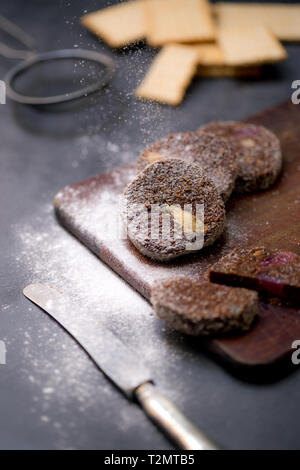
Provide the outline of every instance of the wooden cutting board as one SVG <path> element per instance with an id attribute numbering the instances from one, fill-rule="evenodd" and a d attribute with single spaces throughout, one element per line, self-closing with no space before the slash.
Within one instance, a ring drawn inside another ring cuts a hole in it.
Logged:
<path id="1" fill-rule="evenodd" d="M 125 187 L 135 174 L 134 164 L 120 167 L 112 171 L 66 187 L 58 194 L 55 204 L 56 213 L 61 223 L 125 280 L 145 297 L 149 299 L 151 288 L 154 281 L 184 275 L 199 279 L 209 266 L 234 248 L 253 244 L 293 251 L 300 256 L 300 107 L 291 103 L 285 103 L 249 119 L 252 123 L 264 125 L 274 131 L 280 139 L 284 156 L 284 170 L 278 182 L 268 191 L 237 198 L 233 197 L 227 205 L 227 230 L 218 242 L 203 251 L 166 264 L 151 261 L 140 254 L 128 240 L 120 238 L 118 216 L 117 218 L 119 197 Z M 261 302 L 259 316 L 253 328 L 248 333 L 224 338 L 216 338 L 204 342 L 208 347 L 219 355 L 243 366 L 263 366 L 273 364 L 293 353 L 291 347 L 293 341 L 300 338 L 300 312 L 291 308 L 267 305 Z M 84 266 L 77 267 L 83 270 Z"/>

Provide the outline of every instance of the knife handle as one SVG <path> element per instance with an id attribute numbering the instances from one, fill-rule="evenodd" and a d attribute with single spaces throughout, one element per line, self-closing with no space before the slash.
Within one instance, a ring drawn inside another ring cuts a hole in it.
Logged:
<path id="1" fill-rule="evenodd" d="M 139 403 L 150 419 L 154 421 L 181 449 L 188 450 L 219 450 L 218 446 L 209 439 L 190 422 L 176 407 L 173 403 L 157 391 L 155 386 L 150 383 L 146 383 L 136 388 L 135 395 Z"/>

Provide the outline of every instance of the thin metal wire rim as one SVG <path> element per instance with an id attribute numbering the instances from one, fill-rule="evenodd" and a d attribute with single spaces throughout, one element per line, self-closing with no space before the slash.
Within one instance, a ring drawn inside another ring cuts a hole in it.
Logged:
<path id="1" fill-rule="evenodd" d="M 111 58 L 98 52 L 80 49 L 64 49 L 66 50 L 52 51 L 44 53 L 39 53 L 31 59 L 26 60 L 17 65 L 10 70 L 5 77 L 6 89 L 6 93 L 9 98 L 17 103 L 31 105 L 46 105 L 64 103 L 86 96 L 97 91 L 107 85 L 112 78 L 115 72 L 115 64 Z M 73 58 L 80 58 L 84 60 L 88 60 L 100 63 L 106 67 L 106 76 L 93 84 L 76 91 L 55 96 L 41 97 L 34 97 L 21 94 L 15 91 L 14 86 L 14 82 L 17 77 L 34 65 L 38 63 L 49 61 L 65 59 L 71 59 Z"/>

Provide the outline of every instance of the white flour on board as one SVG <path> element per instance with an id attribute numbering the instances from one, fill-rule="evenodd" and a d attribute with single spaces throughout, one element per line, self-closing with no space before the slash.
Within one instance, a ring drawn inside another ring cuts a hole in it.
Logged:
<path id="1" fill-rule="evenodd" d="M 176 390 L 169 384 L 169 375 L 172 368 L 176 368 L 177 358 L 184 353 L 174 345 L 173 341 L 169 343 L 164 333 L 165 326 L 153 315 L 150 304 L 146 301 L 87 249 L 61 227 L 54 218 L 52 205 L 47 205 L 40 216 L 33 218 L 31 222 L 14 227 L 19 255 L 16 261 L 19 267 L 26 271 L 28 282 L 33 283 L 38 282 L 55 286 L 69 296 L 73 303 L 78 303 L 90 315 L 100 320 L 116 333 L 129 347 L 137 351 L 154 372 L 154 377 L 162 388 L 180 405 L 180 398 L 183 394 L 184 384 L 176 380 Z M 59 419 L 53 419 L 48 412 L 55 406 L 61 415 L 67 412 L 68 403 L 76 401 L 78 412 L 84 414 L 98 405 L 100 396 L 106 395 L 108 401 L 113 387 L 108 381 L 103 388 L 103 381 L 99 382 L 96 369 L 86 367 L 87 358 L 79 348 L 70 352 L 66 344 L 57 341 L 58 331 L 54 328 L 49 329 L 45 318 L 45 326 L 40 329 L 32 322 L 24 332 L 24 366 L 21 372 L 25 374 L 33 391 L 33 402 L 32 413 L 42 409 L 41 423 L 52 425 L 60 437 L 61 441 L 60 445 L 64 447 L 64 440 L 75 425 L 75 421 L 70 420 L 68 429 L 62 429 Z M 132 405 L 122 410 L 118 425 L 121 429 L 128 430 L 136 421 L 136 415 L 132 410 Z M 36 354 L 34 341 L 40 342 L 40 348 L 53 351 L 53 356 L 45 358 Z M 28 311 L 32 312 L 33 306 L 28 303 Z M 102 412 L 109 414 L 109 407 Z"/>

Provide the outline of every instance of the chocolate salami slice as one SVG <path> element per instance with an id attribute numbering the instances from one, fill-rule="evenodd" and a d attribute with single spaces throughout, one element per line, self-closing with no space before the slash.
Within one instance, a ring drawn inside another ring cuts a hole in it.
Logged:
<path id="1" fill-rule="evenodd" d="M 147 166 L 126 188 L 121 198 L 121 214 L 130 240 L 141 253 L 151 258 L 162 261 L 168 260 L 188 253 L 197 251 L 213 243 L 223 232 L 225 224 L 225 213 L 224 204 L 211 181 L 206 178 L 203 171 L 199 166 L 187 163 L 178 159 L 164 159 Z"/>
<path id="2" fill-rule="evenodd" d="M 209 272 L 209 279 L 213 282 L 234 286 L 245 287 L 259 291 L 270 296 L 277 297 L 288 300 L 292 302 L 300 303 L 300 257 L 294 253 L 275 250 L 270 251 L 264 247 L 255 247 L 251 248 L 237 249 L 220 259 L 216 264 L 212 266 Z"/>
<path id="3" fill-rule="evenodd" d="M 224 122 L 214 121 L 202 127 L 198 130 L 199 136 L 209 132 L 219 137 L 225 138 L 235 150 L 238 156 L 238 174 L 235 185 L 235 190 L 239 192 L 249 192 L 268 189 L 276 180 L 282 168 L 282 155 L 279 140 L 272 132 L 264 127 L 246 123 L 232 121 Z"/>
<path id="4" fill-rule="evenodd" d="M 142 170 L 149 164 L 161 159 L 168 158 L 177 158 L 182 159 L 187 162 L 197 164 L 202 167 L 207 177 L 212 180 L 217 190 L 225 202 L 229 197 L 233 190 L 237 173 L 237 163 L 236 152 L 228 142 L 224 139 L 213 135 L 205 134 L 201 137 L 195 132 L 187 132 L 170 135 L 151 145 L 143 151 L 137 161 L 137 167 L 138 171 Z"/>
<path id="5" fill-rule="evenodd" d="M 205 281 L 196 281 L 186 278 L 179 278 L 155 284 L 152 290 L 151 301 L 156 312 L 159 318 L 163 320 L 172 328 L 183 333 L 191 335 L 198 335 L 221 334 L 237 330 L 249 330 L 254 318 L 258 311 L 258 295 L 256 292 L 241 288 L 233 288 L 225 286 L 221 286 Z"/>

